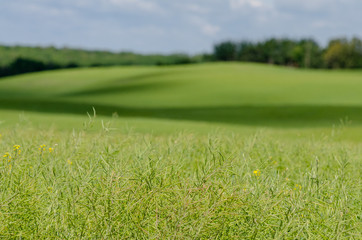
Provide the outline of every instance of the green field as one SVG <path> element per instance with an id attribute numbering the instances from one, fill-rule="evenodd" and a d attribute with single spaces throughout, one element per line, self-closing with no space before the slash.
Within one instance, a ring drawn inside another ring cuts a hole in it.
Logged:
<path id="1" fill-rule="evenodd" d="M 341 120 L 348 122 L 351 136 L 362 126 L 362 71 L 310 71 L 251 64 L 236 64 L 208 64 L 172 67 L 123 67 L 68 70 L 38 73 L 6 78 L 0 81 L 0 108 L 4 125 L 18 118 L 18 111 L 24 111 L 25 115 L 37 122 L 49 123 L 54 121 L 60 127 L 73 128 L 72 124 L 62 124 L 63 121 L 76 121 L 74 116 L 85 117 L 87 112 L 92 113 L 94 106 L 98 116 L 110 117 L 118 114 L 122 123 L 127 122 L 136 128 L 150 124 L 150 129 L 157 131 L 164 131 L 164 126 L 157 123 L 158 119 L 167 125 L 171 123 L 182 128 L 184 123 L 188 126 L 200 124 L 224 127 L 230 126 L 251 127 L 266 127 L 276 129 L 321 129 L 339 125 Z M 63 119 L 55 121 L 60 112 Z M 133 118 L 138 119 L 139 124 L 134 123 Z"/>
<path id="2" fill-rule="evenodd" d="M 238 63 L 214 63 L 206 64 L 160 67 L 115 67 L 62 70 L 28 74 L 0 79 L 0 183 L 0 236 L 7 238 L 51 238 L 72 239 L 76 238 L 193 239 L 361 239 L 362 71 L 322 70 L 303 70 L 265 65 Z"/>

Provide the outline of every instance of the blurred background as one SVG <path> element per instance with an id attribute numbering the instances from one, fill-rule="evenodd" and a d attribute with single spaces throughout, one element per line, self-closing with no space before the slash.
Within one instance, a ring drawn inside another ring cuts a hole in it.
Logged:
<path id="1" fill-rule="evenodd" d="M 362 0 L 200 0 L 169 1 L 155 0 L 13 0 L 1 2 L 0 27 L 0 104 L 1 122 L 12 123 L 23 110 L 35 118 L 34 123 L 48 123 L 58 122 L 58 126 L 76 126 L 80 116 L 85 117 L 95 109 L 98 114 L 106 117 L 119 116 L 120 120 L 145 129 L 157 129 L 163 132 L 168 123 L 171 130 L 176 121 L 182 130 L 186 123 L 198 130 L 205 124 L 205 129 L 223 126 L 294 128 L 302 131 L 309 127 L 313 132 L 316 127 L 330 131 L 332 126 L 349 124 L 360 129 L 362 125 L 362 77 L 360 69 L 362 65 L 362 19 L 359 15 L 362 8 Z M 69 124 L 59 124 L 59 117 L 68 116 Z M 349 128 L 349 135 L 357 135 L 355 129 Z"/>
<path id="2" fill-rule="evenodd" d="M 61 1 L 47 0 L 14 0 L 1 2 L 0 27 L 2 32 L 0 42 L 7 45 L 23 45 L 69 47 L 118 51 L 135 51 L 141 53 L 176 53 L 197 54 L 207 52 L 211 52 L 214 44 L 226 40 L 243 40 L 258 41 L 273 37 L 277 38 L 286 37 L 295 39 L 306 38 L 312 38 L 325 47 L 332 38 L 345 37 L 349 38 L 362 36 L 361 28 L 362 20 L 359 16 L 362 6 L 362 2 L 358 0 L 307 0 L 303 1 L 293 0 L 195 0 L 174 1 L 152 0 L 65 0 Z"/>
<path id="3" fill-rule="evenodd" d="M 310 67 L 358 67 L 362 63 L 340 62 L 331 62 L 339 53 L 349 51 L 352 56 L 352 47 L 361 52 L 361 42 L 357 39 L 362 37 L 362 20 L 359 16 L 362 4 L 359 0 L 241 0 L 191 0 L 166 2 L 161 0 L 68 0 L 61 1 L 45 0 L 13 0 L 1 2 L 0 27 L 1 31 L 0 44 L 4 46 L 17 46 L 50 47 L 46 49 L 9 49 L 2 47 L 0 65 L 5 66 L 20 56 L 34 59 L 53 66 L 46 66 L 49 68 L 61 66 L 73 67 L 78 65 L 155 64 L 183 63 L 197 61 L 222 60 L 238 60 L 264 62 Z M 90 58 L 99 58 L 101 54 L 94 56 L 69 50 L 74 48 L 79 49 L 108 51 L 112 53 L 123 53 L 122 58 L 104 54 L 98 61 Z M 131 53 L 146 55 L 165 55 L 176 54 L 179 59 L 173 60 L 154 56 L 147 59 L 136 59 Z M 322 51 L 328 51 L 324 64 L 320 56 Z M 273 55 L 289 55 L 289 59 L 279 59 Z M 308 54 L 307 59 L 301 60 L 303 54 Z M 61 54 L 55 48 L 64 50 Z M 224 42 L 232 44 L 219 45 Z M 284 40 L 279 43 L 274 40 Z"/>

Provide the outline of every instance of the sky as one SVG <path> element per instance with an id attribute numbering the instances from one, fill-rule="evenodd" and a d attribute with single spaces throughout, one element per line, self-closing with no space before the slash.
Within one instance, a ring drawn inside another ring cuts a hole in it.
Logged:
<path id="1" fill-rule="evenodd" d="M 260 41 L 272 37 L 286 37 L 295 39 L 306 38 L 313 38 L 323 45 L 327 44 L 328 40 L 338 37 L 362 37 L 362 0 L 0 0 L 0 44 L 10 45 L 49 46 L 119 51 L 131 51 L 141 53 L 180 53 L 195 54 L 207 52 L 211 52 L 214 44 L 228 40 L 237 41 L 241 40 Z"/>

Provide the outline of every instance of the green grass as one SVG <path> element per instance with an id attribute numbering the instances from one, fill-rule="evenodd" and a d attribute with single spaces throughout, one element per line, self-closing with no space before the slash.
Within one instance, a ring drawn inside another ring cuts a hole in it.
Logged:
<path id="1" fill-rule="evenodd" d="M 219 63 L 171 67 L 121 67 L 66 70 L 30 74 L 0 79 L 0 236 L 4 238 L 115 239 L 329 239 L 361 239 L 361 197 L 362 71 L 309 71 L 253 64 Z M 13 149 L 19 144 L 21 152 Z M 97 112 L 94 118 L 93 106 Z"/>
<path id="2" fill-rule="evenodd" d="M 72 239 L 88 238 L 177 239 L 231 239 L 361 239 L 361 194 L 360 167 L 361 145 L 337 144 L 331 140 L 298 142 L 278 141 L 263 132 L 248 137 L 230 136 L 215 133 L 208 136 L 193 134 L 184 134 L 161 136 L 131 133 L 125 134 L 114 134 L 103 130 L 97 133 L 86 131 L 75 131 L 71 134 L 48 129 L 44 131 L 20 128 L 3 132 L 0 144 L 1 151 L 8 152 L 12 157 L 5 156 L 0 163 L 0 222 L 0 236 L 7 238 L 21 237 L 38 239 L 47 238 Z M 21 154 L 12 145 L 20 145 Z"/>
<path id="3" fill-rule="evenodd" d="M 235 64 L 208 64 L 172 67 L 131 67 L 103 68 L 68 70 L 31 74 L 7 78 L 0 81 L 0 109 L 55 114 L 69 114 L 85 116 L 94 107 L 99 115 L 110 117 L 116 112 L 120 117 L 150 119 L 164 119 L 253 126 L 284 127 L 331 127 L 347 117 L 355 127 L 362 124 L 362 84 L 360 71 L 305 71 L 261 65 L 233 63 Z"/>

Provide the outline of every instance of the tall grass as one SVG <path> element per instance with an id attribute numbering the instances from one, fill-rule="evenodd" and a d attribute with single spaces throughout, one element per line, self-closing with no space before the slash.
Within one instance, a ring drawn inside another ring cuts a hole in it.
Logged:
<path id="1" fill-rule="evenodd" d="M 344 239 L 361 239 L 361 148 L 345 143 L 336 143 L 327 139 L 289 142 L 278 141 L 262 134 L 246 137 L 217 134 L 206 136 L 187 134 L 160 136 L 131 133 L 121 134 L 104 131 L 94 132 L 79 130 L 72 133 L 28 128 L 19 126 L 16 130 L 3 130 L 0 140 L 0 236 L 4 238 L 49 238 L 72 239 L 88 238 L 143 239 Z"/>

